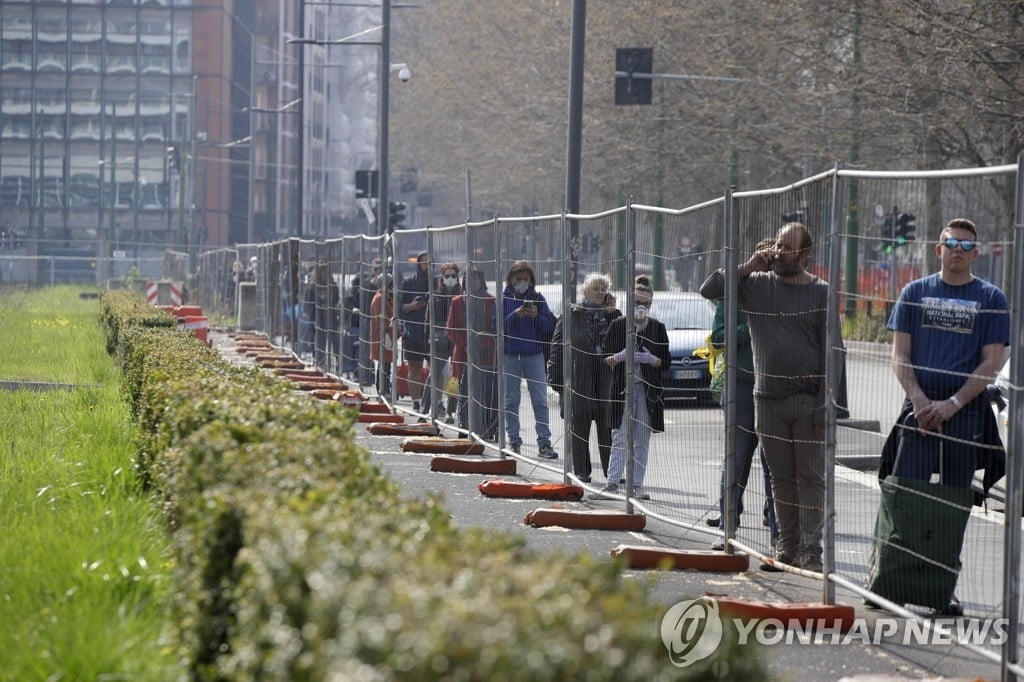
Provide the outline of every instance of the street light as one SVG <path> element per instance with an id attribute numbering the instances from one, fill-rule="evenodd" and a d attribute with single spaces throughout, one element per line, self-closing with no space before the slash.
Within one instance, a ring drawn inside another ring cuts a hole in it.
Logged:
<path id="1" fill-rule="evenodd" d="M 382 217 L 389 205 L 388 189 L 389 121 L 389 101 L 390 97 L 389 82 L 391 73 L 397 70 L 399 79 L 406 83 L 411 77 L 411 71 L 405 63 L 392 64 L 390 60 L 390 19 L 393 0 L 381 0 L 381 24 L 342 38 L 331 39 L 291 38 L 285 41 L 289 44 L 312 45 L 376 45 L 380 47 L 379 71 L 378 118 L 379 123 L 378 140 L 378 166 L 379 170 L 377 211 L 376 220 L 378 235 L 388 230 L 387 219 Z M 382 33 L 379 41 L 361 41 L 356 39 L 378 30 Z M 395 6 L 399 7 L 415 7 L 419 5 L 402 3 Z"/>

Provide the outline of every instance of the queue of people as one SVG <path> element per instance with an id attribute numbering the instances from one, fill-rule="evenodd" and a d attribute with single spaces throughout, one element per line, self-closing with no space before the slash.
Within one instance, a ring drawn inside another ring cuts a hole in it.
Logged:
<path id="1" fill-rule="evenodd" d="M 592 481 L 591 426 L 595 424 L 598 456 L 606 484 L 592 499 L 618 494 L 625 479 L 627 433 L 632 432 L 632 498 L 650 499 L 644 488 L 651 434 L 665 430 L 661 371 L 671 362 L 666 326 L 649 314 L 655 292 L 644 275 L 634 281 L 634 309 L 630 320 L 617 308 L 608 277 L 595 272 L 585 277 L 578 301 L 558 320 L 536 286 L 536 273 L 527 261 L 515 261 L 506 273 L 500 300 L 488 291 L 484 271 L 473 267 L 460 284 L 457 264 L 443 264 L 430 295 L 435 305 L 418 304 L 431 268 L 424 257 L 418 274 L 401 285 L 400 336 L 406 335 L 407 352 L 434 355 L 433 373 L 449 372 L 460 385 L 454 412 L 460 426 L 496 441 L 499 409 L 503 414 L 508 447 L 521 453 L 520 397 L 524 380 L 531 400 L 538 457 L 555 460 L 546 391 L 549 384 L 572 409 L 566 437 L 574 475 L 584 483 Z M 807 269 L 814 243 L 809 229 L 799 221 L 783 224 L 774 240 L 763 240 L 736 272 L 738 300 L 735 395 L 737 436 L 731 489 L 726 489 L 724 469 L 719 494 L 719 516 L 708 518 L 708 526 L 724 526 L 726 509 L 731 509 L 739 526 L 753 457 L 759 447 L 766 494 L 762 516 L 776 551 L 760 568 L 776 572 L 782 564 L 820 573 L 825 509 L 825 434 L 827 407 L 846 399 L 828 383 L 827 367 L 846 368 L 842 336 L 826 331 L 841 329 L 837 311 L 828 305 L 828 284 Z M 970 270 L 978 254 L 977 228 L 970 220 L 956 219 L 944 225 L 934 248 L 941 271 L 905 285 L 887 324 L 894 334 L 892 368 L 907 397 L 883 457 L 882 479 L 893 476 L 925 483 L 937 472 L 942 486 L 969 490 L 974 473 L 1002 451 L 983 392 L 1003 364 L 1009 340 L 1009 316 L 1005 294 Z M 370 308 L 372 356 L 384 365 L 390 361 L 388 326 L 394 319 L 381 297 L 391 284 L 385 279 Z M 711 342 L 721 348 L 725 342 L 725 271 L 717 270 L 704 281 L 699 292 L 717 305 Z M 885 595 L 902 602 L 924 601 L 902 577 L 883 580 L 889 559 L 881 550 L 872 554 L 871 573 Z M 443 343 L 417 344 L 408 342 L 419 311 L 443 331 Z M 943 616 L 963 613 L 951 586 L 947 600 L 928 602 Z M 500 328 L 504 357 L 497 363 Z M 633 424 L 624 422 L 627 398 Z"/>

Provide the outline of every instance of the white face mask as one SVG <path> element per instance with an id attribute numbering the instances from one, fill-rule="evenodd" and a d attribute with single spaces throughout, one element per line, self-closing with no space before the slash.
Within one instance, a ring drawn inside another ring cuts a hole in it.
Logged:
<path id="1" fill-rule="evenodd" d="M 648 314 L 648 309 L 643 306 L 636 306 L 634 310 L 634 314 L 635 324 L 638 326 L 643 324 L 647 320 Z"/>
<path id="2" fill-rule="evenodd" d="M 521 295 L 525 293 L 529 289 L 530 285 L 528 281 L 524 280 L 519 280 L 514 285 L 514 289 L 516 293 Z"/>
<path id="3" fill-rule="evenodd" d="M 445 277 L 443 280 L 444 284 L 449 288 L 455 287 L 457 283 L 457 277 Z"/>

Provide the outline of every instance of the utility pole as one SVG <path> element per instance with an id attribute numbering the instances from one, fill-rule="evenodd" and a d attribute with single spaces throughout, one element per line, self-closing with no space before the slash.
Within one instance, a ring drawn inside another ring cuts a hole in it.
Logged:
<path id="1" fill-rule="evenodd" d="M 116 215 L 115 217 L 117 188 L 115 173 L 116 167 L 116 103 L 112 101 L 111 106 L 112 114 L 111 119 L 111 152 L 109 161 L 110 169 L 109 214 L 108 232 L 109 238 L 109 252 L 105 254 L 108 258 L 112 258 L 114 246 L 116 239 Z M 110 260 L 110 264 L 111 276 L 113 273 L 113 264 Z"/>
<path id="2" fill-rule="evenodd" d="M 303 235 L 305 167 L 305 108 L 304 104 L 305 90 L 305 46 L 304 42 L 299 42 L 298 67 L 298 103 L 297 116 L 298 122 L 297 157 L 297 166 L 298 174 L 296 194 L 297 208 L 297 223 L 294 235 L 301 239 Z M 305 35 L 305 0 L 299 0 L 298 22 L 299 26 L 299 35 Z M 387 0 L 383 4 L 388 5 Z"/>
<path id="3" fill-rule="evenodd" d="M 578 214 L 580 210 L 580 190 L 583 90 L 586 7 L 586 0 L 573 0 L 570 43 L 570 70 L 569 89 L 565 205 L 566 213 Z M 567 279 L 563 276 L 563 281 L 571 284 L 569 296 L 570 302 L 575 302 L 579 249 L 579 226 L 576 220 L 569 220 L 570 236 L 569 242 L 572 252 L 569 256 L 570 272 Z"/>
<path id="4" fill-rule="evenodd" d="M 389 96 L 390 70 L 390 24 L 391 0 L 381 0 L 381 29 L 379 75 L 379 113 L 378 117 L 380 128 L 378 132 L 379 155 L 378 202 L 377 212 L 378 234 L 383 234 L 391 229 L 388 223 L 389 203 L 389 158 Z"/>

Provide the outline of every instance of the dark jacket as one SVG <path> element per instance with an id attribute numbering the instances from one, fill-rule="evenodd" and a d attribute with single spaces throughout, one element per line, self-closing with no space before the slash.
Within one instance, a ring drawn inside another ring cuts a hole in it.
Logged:
<path id="1" fill-rule="evenodd" d="M 608 395 L 612 370 L 605 363 L 604 343 L 607 326 L 602 334 L 589 309 L 575 303 L 571 309 L 571 344 L 572 372 L 571 377 L 573 397 L 589 401 L 602 400 Z M 565 375 L 563 364 L 563 349 L 564 339 L 563 324 L 564 314 L 555 325 L 550 356 L 547 362 L 547 376 L 549 385 L 557 392 L 562 392 Z M 607 324 L 621 315 L 620 310 L 602 313 Z"/>
<path id="2" fill-rule="evenodd" d="M 667 331 L 664 324 L 654 318 L 648 318 L 647 327 L 640 333 L 635 335 L 635 350 L 645 349 L 660 358 L 662 366 L 640 365 L 638 369 L 644 382 L 651 427 L 654 432 L 664 432 L 664 409 L 662 373 L 669 368 L 671 361 Z M 622 362 L 614 368 L 610 396 L 611 427 L 615 428 L 621 425 L 624 409 L 624 402 L 627 386 L 625 372 L 627 362 Z M 610 323 L 606 337 L 605 356 L 614 354 L 625 348 L 627 318 L 619 317 Z"/>
<path id="3" fill-rule="evenodd" d="M 986 406 L 984 410 L 982 438 L 980 444 L 994 447 L 980 447 L 975 450 L 976 454 L 975 469 L 984 469 L 983 484 L 984 494 L 975 492 L 975 505 L 981 505 L 990 488 L 1005 475 L 1006 453 L 999 433 L 997 420 L 992 410 Z M 880 482 L 893 473 L 905 424 L 912 418 L 913 406 L 910 400 L 906 399 L 899 415 L 882 448 L 878 476 Z"/>

